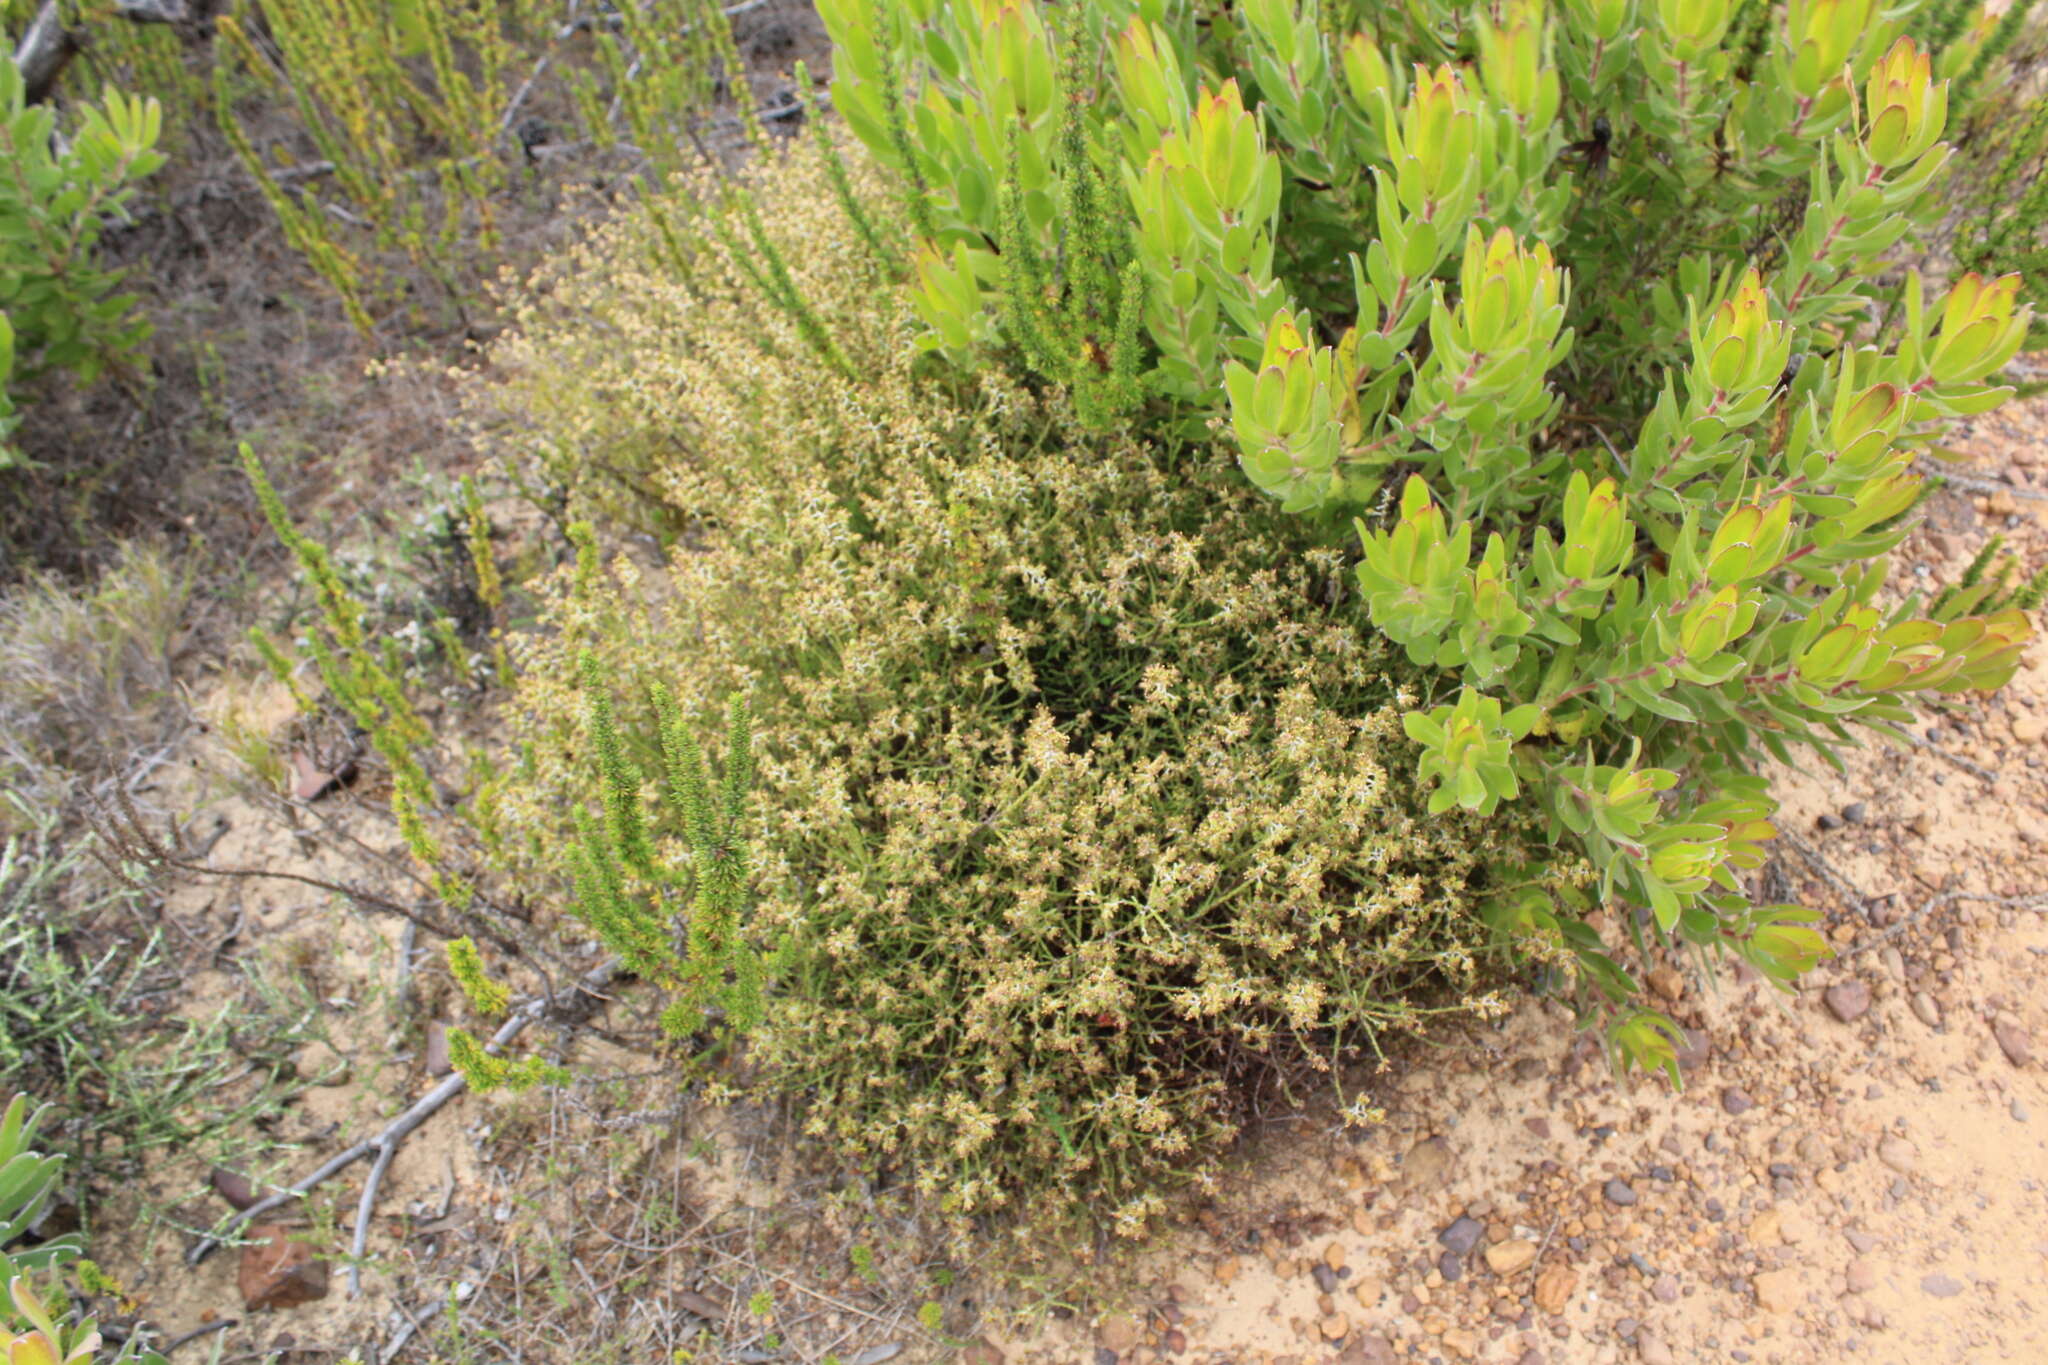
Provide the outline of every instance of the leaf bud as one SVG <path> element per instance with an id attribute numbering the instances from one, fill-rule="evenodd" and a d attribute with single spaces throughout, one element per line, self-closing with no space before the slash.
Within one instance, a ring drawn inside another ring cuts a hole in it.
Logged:
<path id="1" fill-rule="evenodd" d="M 1940 139 L 1946 120 L 1948 83 L 1933 81 L 1930 54 L 1919 50 L 1909 36 L 1901 36 L 1873 68 L 1866 84 L 1866 113 L 1868 124 L 1863 148 L 1875 165 L 1890 168 L 1919 158 Z"/>

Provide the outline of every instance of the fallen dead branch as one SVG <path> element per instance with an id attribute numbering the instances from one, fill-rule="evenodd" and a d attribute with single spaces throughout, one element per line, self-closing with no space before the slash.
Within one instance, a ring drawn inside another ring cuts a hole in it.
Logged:
<path id="1" fill-rule="evenodd" d="M 352 1297 L 360 1291 L 359 1267 L 379 1186 L 400 1144 L 419 1126 L 467 1088 L 467 1078 L 458 1071 L 444 1079 L 376 1135 L 342 1151 L 293 1186 L 272 1193 L 233 1215 L 218 1231 L 203 1238 L 187 1253 L 187 1263 L 195 1266 L 223 1244 L 223 1239 L 256 1217 L 306 1196 L 312 1189 L 359 1160 L 374 1156 L 374 1162 L 360 1199 L 351 1250 L 349 1292 Z M 603 997 L 601 991 L 619 975 L 616 959 L 601 964 L 578 981 L 574 995 L 566 1000 L 538 995 L 517 1006 L 484 1048 L 495 1055 L 532 1024 L 545 1018 L 564 1023 L 580 1022 Z"/>

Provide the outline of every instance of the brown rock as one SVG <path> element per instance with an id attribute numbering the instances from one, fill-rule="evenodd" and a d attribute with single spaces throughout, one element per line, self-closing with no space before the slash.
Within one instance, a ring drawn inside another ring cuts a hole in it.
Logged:
<path id="1" fill-rule="evenodd" d="M 2016 716 L 2011 723 L 2011 728 L 2014 738 L 2021 743 L 2034 743 L 2040 741 L 2048 732 L 2048 721 L 2033 715 Z"/>
<path id="2" fill-rule="evenodd" d="M 1516 1238 L 1500 1242 L 1486 1248 L 1484 1255 L 1488 1265 L 1496 1274 L 1504 1276 L 1512 1275 L 1528 1267 L 1536 1259 L 1537 1249 L 1534 1243 L 1525 1239 Z"/>
<path id="3" fill-rule="evenodd" d="M 1925 990 L 1913 993 L 1910 1004 L 1913 1012 L 1923 1024 L 1931 1028 L 1939 1028 L 1941 1021 L 1940 1011 L 1932 997 Z"/>
<path id="4" fill-rule="evenodd" d="M 1646 973 L 1648 982 L 1655 991 L 1669 1001 L 1678 1002 L 1684 994 L 1684 978 L 1679 972 L 1669 966 L 1660 966 Z"/>
<path id="5" fill-rule="evenodd" d="M 1752 1283 L 1758 1305 L 1767 1312 L 1775 1314 L 1790 1313 L 1803 1299 L 1803 1291 L 1797 1270 L 1789 1268 L 1761 1273 L 1755 1276 Z"/>
<path id="6" fill-rule="evenodd" d="M 1185 1334 L 1177 1328 L 1167 1331 L 1162 1340 L 1162 1344 L 1167 1351 L 1172 1354 L 1183 1354 L 1187 1349 L 1187 1340 Z"/>
<path id="7" fill-rule="evenodd" d="M 1239 1261 L 1234 1257 L 1225 1257 L 1216 1264 L 1212 1275 L 1218 1283 L 1227 1287 L 1235 1280 L 1240 1272 Z"/>
<path id="8" fill-rule="evenodd" d="M 315 1258 L 309 1245 L 288 1240 L 288 1229 L 276 1224 L 256 1224 L 247 1230 L 253 1243 L 242 1248 L 237 1283 L 249 1313 L 268 1308 L 286 1308 L 322 1299 L 328 1293 L 328 1266 Z"/>
<path id="9" fill-rule="evenodd" d="M 1449 1175 L 1453 1164 L 1453 1156 L 1447 1140 L 1440 1136 L 1434 1136 L 1417 1143 L 1407 1154 L 1401 1163 L 1400 1180 L 1405 1189 L 1414 1190 L 1430 1189 L 1445 1182 Z"/>
<path id="10" fill-rule="evenodd" d="M 1551 1266 L 1538 1276 L 1533 1292 L 1534 1301 L 1537 1307 L 1546 1313 L 1555 1314 L 1561 1313 L 1576 1290 L 1578 1279 L 1576 1272 L 1564 1266 Z"/>
<path id="11" fill-rule="evenodd" d="M 1323 1258 L 1323 1263 L 1332 1271 L 1342 1270 L 1346 1263 L 1346 1251 L 1340 1242 L 1332 1241 L 1326 1247 Z"/>
<path id="12" fill-rule="evenodd" d="M 1478 1349 L 1478 1337 L 1473 1331 L 1461 1328 L 1454 1328 L 1445 1331 L 1440 1339 L 1443 1346 L 1454 1357 L 1460 1359 L 1470 1359 Z"/>
<path id="13" fill-rule="evenodd" d="M 1396 1357 L 1391 1345 L 1384 1336 L 1376 1333 L 1352 1333 L 1342 1353 L 1338 1358 L 1339 1365 L 1395 1365 Z"/>
<path id="14" fill-rule="evenodd" d="M 211 1171 L 209 1179 L 212 1188 L 225 1202 L 238 1211 L 247 1209 L 257 1202 L 257 1196 L 247 1178 L 227 1168 L 217 1166 Z"/>
<path id="15" fill-rule="evenodd" d="M 2030 1033 L 2010 1019 L 2001 1016 L 1993 1022 L 1993 1031 L 1995 1039 L 2013 1066 L 2026 1067 L 2032 1059 L 2032 1043 Z"/>
<path id="16" fill-rule="evenodd" d="M 1127 1314 L 1112 1314 L 1104 1319 L 1098 1327 L 1097 1338 L 1099 1344 L 1121 1355 L 1135 1346 L 1140 1338 L 1140 1330 L 1137 1321 Z"/>
<path id="17" fill-rule="evenodd" d="M 1340 1313 L 1333 1313 L 1321 1319 L 1319 1326 L 1320 1333 L 1327 1341 L 1340 1341 L 1350 1332 L 1350 1323 L 1347 1315 Z"/>
<path id="18" fill-rule="evenodd" d="M 1878 1144 L 1877 1155 L 1884 1165 L 1901 1174 L 1911 1174 L 1917 1167 L 1918 1153 L 1913 1144 L 1905 1138 L 1895 1135 L 1887 1135 Z"/>
<path id="19" fill-rule="evenodd" d="M 1848 1292 L 1855 1294 L 1866 1293 L 1878 1284 L 1878 1275 L 1875 1267 L 1870 1261 L 1858 1256 L 1849 1262 L 1845 1271 L 1845 1280 Z"/>
<path id="20" fill-rule="evenodd" d="M 1852 1022 L 1868 1011 L 1871 1001 L 1871 995 L 1868 985 L 1859 980 L 1850 979 L 1828 987 L 1824 993 L 1824 1001 L 1830 1012 L 1841 1022 Z"/>

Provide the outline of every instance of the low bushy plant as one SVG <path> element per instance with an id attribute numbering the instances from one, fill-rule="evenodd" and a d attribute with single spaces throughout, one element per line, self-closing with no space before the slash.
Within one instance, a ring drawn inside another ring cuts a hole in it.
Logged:
<path id="1" fill-rule="evenodd" d="M 0 472 L 23 459 L 9 438 L 21 421 L 12 396 L 18 384 L 46 370 L 66 369 L 89 381 L 110 361 L 130 352 L 148 332 L 134 314 L 135 297 L 114 292 L 121 276 L 98 263 L 93 252 L 107 218 L 121 210 L 137 181 L 153 172 L 163 159 L 154 149 L 162 118 L 156 101 L 108 90 L 99 104 L 86 106 L 76 127 L 59 134 L 57 114 L 47 105 L 28 105 L 21 74 L 10 58 L 0 55 L 0 228 Z"/>
<path id="2" fill-rule="evenodd" d="M 1588 922 L 1611 901 L 1627 927 L 1790 979 L 1828 951 L 1805 910 L 1752 904 L 1742 883 L 1772 832 L 1760 758 L 1839 748 L 1906 720 L 1913 693 L 1999 687 L 2014 671 L 2043 582 L 1996 581 L 1930 604 L 1885 590 L 1886 560 L 1930 486 L 1917 464 L 1950 425 L 2002 401 L 1995 379 L 2028 330 L 2016 278 L 1962 274 L 1941 287 L 1885 273 L 1887 254 L 1941 214 L 1948 88 L 1905 26 L 1918 7 L 1865 0 L 1509 0 L 1505 3 L 1252 0 L 1226 13 L 1169 0 L 1099 0 L 1056 8 L 1025 1 L 823 0 L 835 47 L 834 104 L 896 182 L 918 233 L 919 343 L 963 371 L 1008 362 L 1068 386 L 1093 425 L 1164 433 L 1227 420 L 1249 482 L 1359 558 L 1351 629 L 1396 643 L 1426 676 L 1403 718 L 1435 811 L 1528 812 L 1599 873 L 1590 894 L 1559 897 L 1502 871 L 1484 913 L 1507 942 L 1573 955 L 1581 995 L 1626 1061 L 1676 1071 L 1670 1022 L 1635 1007 L 1636 980 Z"/>
<path id="3" fill-rule="evenodd" d="M 1403 774 L 1414 760 L 1400 723 L 1416 670 L 1389 644 L 1359 630 L 1344 558 L 1242 484 L 1205 444 L 1090 435 L 1062 395 L 1033 393 L 1000 376 L 918 375 L 905 295 L 879 283 L 862 228 L 834 207 L 830 163 L 808 149 L 760 174 L 767 244 L 699 242 L 686 285 L 651 219 L 623 225 L 562 266 L 546 301 L 496 353 L 498 421 L 572 447 L 604 500 L 618 496 L 601 471 L 629 464 L 682 533 L 662 560 L 585 553 L 545 590 L 544 630 L 515 637 L 517 764 L 480 804 L 521 884 L 574 881 L 582 910 L 657 893 L 696 840 L 639 774 L 664 772 L 659 700 L 746 696 L 753 716 L 752 906 L 742 930 L 778 970 L 745 1056 L 756 1084 L 802 1099 L 807 1129 L 876 1168 L 899 1173 L 952 1212 L 1088 1210 L 1134 1230 L 1173 1184 L 1209 1177 L 1246 1097 L 1444 1012 L 1491 1013 L 1477 881 L 1514 821 L 1430 815 Z M 862 161 L 842 170 L 875 222 L 898 227 Z M 590 838 L 651 855 L 619 857 L 594 898 Z M 771 277 L 801 294 L 806 317 L 776 307 Z M 847 362 L 837 370 L 812 359 L 821 328 Z"/>
<path id="4" fill-rule="evenodd" d="M 26 1094 L 16 1094 L 0 1113 L 0 1285 L 6 1289 L 0 1302 L 0 1351 L 11 1365 L 91 1365 L 96 1358 L 114 1365 L 163 1365 L 164 1357 L 131 1341 L 114 1354 L 102 1354 L 102 1340 L 93 1320 L 74 1321 L 54 1279 L 39 1288 L 36 1280 L 50 1278 L 47 1273 L 79 1263 L 84 1247 L 75 1236 L 34 1239 L 35 1223 L 54 1195 L 64 1160 L 33 1147 L 45 1110 L 31 1108 Z"/>
<path id="5" fill-rule="evenodd" d="M 156 545 L 125 543 L 110 548 L 112 561 L 87 589 L 51 574 L 36 573 L 0 591 L 0 785 L 42 811 L 66 808 L 80 783 L 96 780 L 169 741 L 176 721 L 174 669 L 190 633 L 195 574 Z M 17 811 L 0 802 L 0 834 L 18 829 Z"/>

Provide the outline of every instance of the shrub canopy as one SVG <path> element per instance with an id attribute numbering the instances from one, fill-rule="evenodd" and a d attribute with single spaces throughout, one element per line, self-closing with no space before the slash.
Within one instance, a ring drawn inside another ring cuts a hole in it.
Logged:
<path id="1" fill-rule="evenodd" d="M 1496 1011 L 1478 962 L 1487 938 L 1468 886 L 1512 824 L 1428 815 L 1404 772 L 1412 761 L 1399 721 L 1414 670 L 1389 644 L 1360 631 L 1343 558 L 1257 496 L 1208 445 L 1088 434 L 1059 394 L 1035 394 L 994 372 L 958 381 L 914 375 L 907 300 L 879 282 L 813 155 L 763 171 L 758 191 L 812 316 L 844 350 L 844 372 L 806 360 L 805 324 L 767 308 L 744 263 L 713 246 L 696 256 L 688 288 L 632 224 L 595 244 L 498 359 L 516 375 L 499 399 L 575 449 L 588 470 L 627 469 L 684 533 L 664 559 L 565 572 L 546 599 L 550 631 L 520 637 L 515 712 L 529 762 L 500 792 L 499 818 L 559 872 L 569 809 L 599 802 L 582 719 L 593 659 L 630 751 L 656 771 L 647 695 L 659 684 L 687 701 L 745 690 L 755 711 L 757 942 L 786 964 L 750 1053 L 765 1085 L 805 1097 L 809 1129 L 866 1160 L 903 1169 L 953 1211 L 1091 1206 L 1137 1227 L 1169 1184 L 1210 1174 L 1246 1095 L 1441 1010 Z"/>

